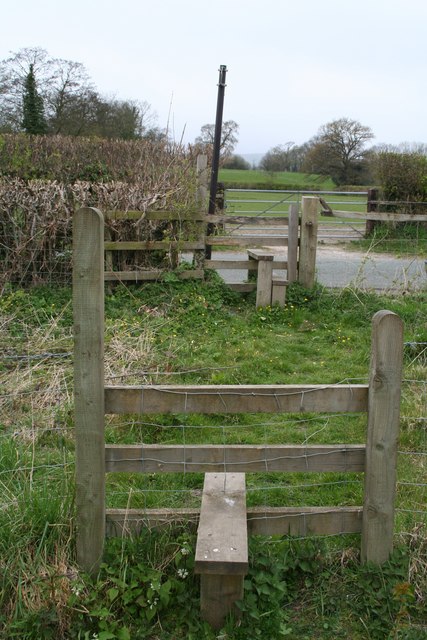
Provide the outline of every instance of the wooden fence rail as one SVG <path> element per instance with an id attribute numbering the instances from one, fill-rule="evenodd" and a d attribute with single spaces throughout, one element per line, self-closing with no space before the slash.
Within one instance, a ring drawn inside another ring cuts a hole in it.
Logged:
<path id="1" fill-rule="evenodd" d="M 382 563 L 389 557 L 393 543 L 394 501 L 403 340 L 402 321 L 393 313 L 381 310 L 373 317 L 370 375 L 369 385 L 155 385 L 108 387 L 104 386 L 103 315 L 103 221 L 101 212 L 87 207 L 76 212 L 74 220 L 74 274 L 73 278 L 76 454 L 77 554 L 79 564 L 87 571 L 97 573 L 102 557 L 105 533 L 116 535 L 136 534 L 144 526 L 159 526 L 181 521 L 199 522 L 195 569 L 201 574 L 201 614 L 217 628 L 241 596 L 247 563 L 247 531 L 254 533 L 303 535 L 362 532 L 362 560 Z M 267 445 L 166 445 L 162 444 L 104 445 L 104 414 L 188 414 L 301 413 L 305 412 L 336 413 L 367 412 L 367 443 L 356 444 L 300 445 L 289 444 Z M 260 507 L 245 510 L 245 473 L 266 472 L 365 472 L 364 507 Z M 105 510 L 105 475 L 114 472 L 144 473 L 173 472 L 205 472 L 206 478 L 201 509 L 155 510 Z"/>

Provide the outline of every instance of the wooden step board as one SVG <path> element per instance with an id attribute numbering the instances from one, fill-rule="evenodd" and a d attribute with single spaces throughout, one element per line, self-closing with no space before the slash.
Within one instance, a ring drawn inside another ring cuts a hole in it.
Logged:
<path id="1" fill-rule="evenodd" d="M 205 477 L 197 539 L 195 562 L 195 573 L 201 574 L 201 615 L 215 629 L 221 629 L 226 617 L 234 607 L 234 603 L 243 598 L 243 581 L 248 569 L 248 544 L 245 478 L 245 473 L 206 473 Z"/>

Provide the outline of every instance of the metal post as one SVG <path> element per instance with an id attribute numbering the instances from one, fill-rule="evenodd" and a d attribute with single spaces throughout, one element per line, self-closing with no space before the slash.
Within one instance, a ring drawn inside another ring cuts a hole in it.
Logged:
<path id="1" fill-rule="evenodd" d="M 227 69 L 225 65 L 221 65 L 219 71 L 219 77 L 217 103 L 213 151 L 209 201 L 208 214 L 214 214 L 215 212 L 219 164 L 221 141 L 222 125 L 224 98 L 226 84 L 225 84 Z M 205 254 L 207 260 L 211 259 L 211 252 L 212 250 L 210 245 L 206 245 Z M 212 235 L 214 227 L 213 223 L 207 225 L 207 235 Z"/>

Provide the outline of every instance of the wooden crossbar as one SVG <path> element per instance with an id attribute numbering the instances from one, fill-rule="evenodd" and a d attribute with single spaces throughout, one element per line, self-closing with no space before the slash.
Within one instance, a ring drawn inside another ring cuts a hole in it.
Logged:
<path id="1" fill-rule="evenodd" d="M 247 507 L 247 519 L 248 533 L 256 535 L 289 535 L 293 536 L 326 535 L 357 533 L 362 532 L 362 520 L 363 508 L 359 506 L 344 507 L 330 506 L 274 507 Z M 171 508 L 153 509 L 106 509 L 106 536 L 111 537 L 137 536 L 147 528 L 161 528 L 182 525 L 195 528 L 198 523 L 200 515 L 200 508 Z"/>
<path id="2" fill-rule="evenodd" d="M 350 384 L 348 385 L 171 385 L 105 386 L 105 413 L 110 414 L 172 414 L 204 413 L 211 414 L 262 413 L 293 413 L 316 412 L 344 413 L 366 412 L 368 407 L 368 385 Z"/>
<path id="3" fill-rule="evenodd" d="M 220 471 L 233 472 L 364 472 L 366 445 L 184 445 L 134 444 L 136 445 L 106 445 L 106 472 L 152 473 L 159 472 L 179 472 L 183 473 Z"/>

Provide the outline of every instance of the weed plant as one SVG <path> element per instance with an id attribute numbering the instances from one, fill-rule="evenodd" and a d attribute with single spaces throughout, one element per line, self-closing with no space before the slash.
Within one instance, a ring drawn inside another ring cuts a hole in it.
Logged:
<path id="1" fill-rule="evenodd" d="M 174 282 L 115 288 L 106 298 L 105 369 L 108 384 L 173 383 L 212 384 L 366 382 L 369 368 L 371 317 L 385 307 L 399 314 L 405 322 L 405 362 L 399 454 L 395 554 L 382 568 L 359 564 L 358 536 L 301 539 L 254 537 L 250 544 L 250 564 L 240 618 L 230 618 L 218 636 L 198 616 L 199 583 L 192 571 L 195 537 L 191 527 L 143 533 L 135 540 L 108 539 L 102 568 L 95 579 L 83 574 L 76 565 L 74 545 L 74 460 L 71 290 L 39 287 L 28 291 L 8 289 L 0 300 L 0 479 L 2 491 L 0 515 L 0 632 L 3 638 L 109 639 L 250 638 L 353 638 L 417 640 L 426 637 L 427 537 L 425 481 L 427 393 L 426 373 L 427 359 L 426 292 L 390 298 L 348 288 L 335 294 L 320 287 L 308 291 L 296 284 L 289 288 L 286 308 L 255 309 L 253 294 L 245 298 L 228 290 L 212 272 L 205 282 Z M 107 417 L 106 436 L 109 443 L 301 443 L 364 442 L 366 423 L 361 416 L 310 415 L 228 415 L 225 410 L 222 415 L 135 416 Z M 248 505 L 360 505 L 363 489 L 360 474 L 247 474 Z M 199 474 L 167 474 L 156 476 L 112 474 L 107 479 L 108 507 L 199 506 L 203 477 Z"/>
<path id="2" fill-rule="evenodd" d="M 427 228 L 425 223 L 402 223 L 393 225 L 383 223 L 376 226 L 371 235 L 366 238 L 352 242 L 351 246 L 356 249 L 368 250 L 372 252 L 385 253 L 391 253 L 400 256 L 415 255 L 413 256 L 427 257 Z"/>

